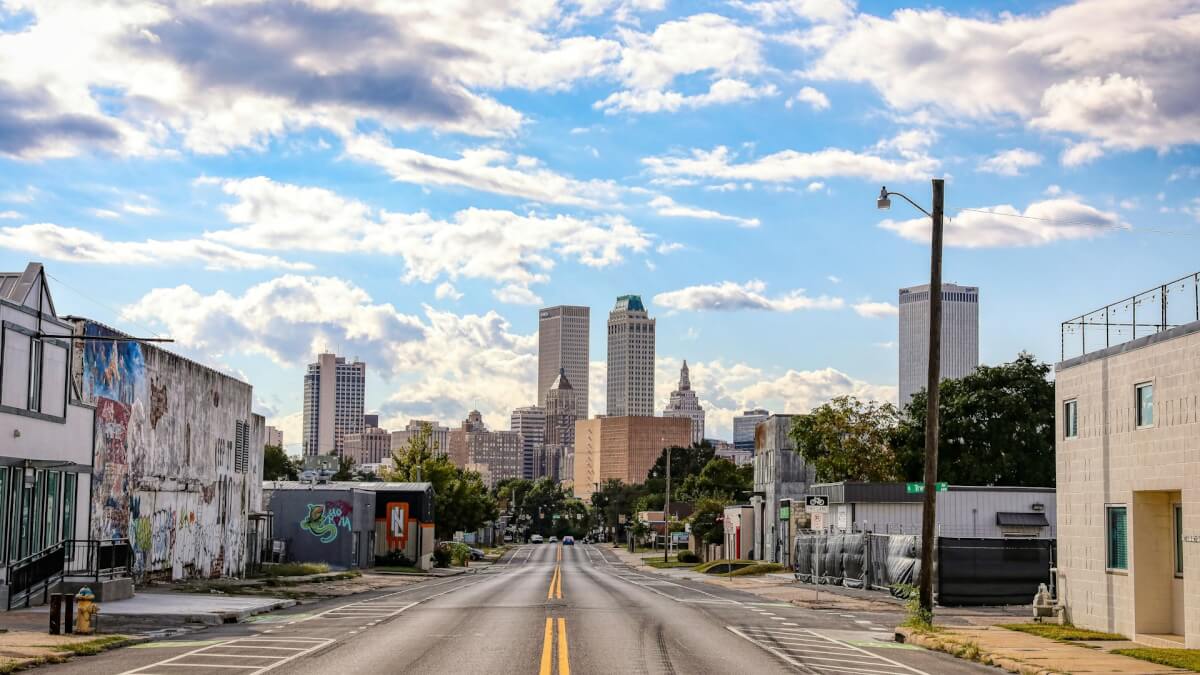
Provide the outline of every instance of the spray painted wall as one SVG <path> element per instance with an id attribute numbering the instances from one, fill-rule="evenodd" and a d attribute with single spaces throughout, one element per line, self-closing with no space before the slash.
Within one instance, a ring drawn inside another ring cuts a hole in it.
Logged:
<path id="1" fill-rule="evenodd" d="M 93 539 L 130 539 L 135 553 L 135 571 L 139 576 L 168 578 L 241 576 L 247 558 L 247 512 L 261 510 L 262 450 L 266 420 L 251 412 L 253 392 L 248 384 L 156 347 L 136 342 L 76 340 L 72 371 L 84 401 L 97 406 L 91 532 Z M 73 319 L 77 336 L 118 336 L 122 334 L 91 320 Z"/>

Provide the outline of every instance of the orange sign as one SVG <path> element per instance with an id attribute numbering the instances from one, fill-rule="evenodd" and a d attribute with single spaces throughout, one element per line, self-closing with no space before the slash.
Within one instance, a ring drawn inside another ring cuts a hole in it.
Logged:
<path id="1" fill-rule="evenodd" d="M 409 504 L 405 502 L 388 502 L 386 506 L 386 537 L 390 550 L 400 550 L 406 547 L 408 535 L 407 528 Z"/>

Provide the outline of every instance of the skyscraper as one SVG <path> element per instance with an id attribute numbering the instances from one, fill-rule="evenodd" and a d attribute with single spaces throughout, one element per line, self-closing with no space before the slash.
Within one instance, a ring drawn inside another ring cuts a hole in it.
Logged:
<path id="1" fill-rule="evenodd" d="M 534 479 L 539 477 L 536 471 L 545 441 L 546 421 L 546 410 L 538 406 L 527 406 L 514 409 L 511 413 L 510 422 L 510 430 L 521 435 L 520 477 L 526 479 Z"/>
<path id="2" fill-rule="evenodd" d="M 735 450 L 753 453 L 755 448 L 755 429 L 757 424 L 767 419 L 771 414 L 765 409 L 745 410 L 742 415 L 733 417 L 733 443 Z"/>
<path id="3" fill-rule="evenodd" d="M 564 370 L 560 369 L 559 375 L 546 393 L 544 442 L 543 451 L 534 473 L 538 477 L 546 476 L 558 480 L 570 481 L 573 477 L 572 473 L 563 471 L 562 466 L 564 461 L 569 463 L 574 451 L 576 420 L 580 417 L 577 413 L 577 394 L 566 375 Z"/>
<path id="4" fill-rule="evenodd" d="M 615 308 L 609 313 L 607 339 L 607 416 L 654 416 L 655 366 L 655 319 L 649 318 L 639 295 L 625 295 L 618 297 Z"/>
<path id="5" fill-rule="evenodd" d="M 362 431 L 364 419 L 365 373 L 366 364 L 357 360 L 349 364 L 345 358 L 329 353 L 318 354 L 316 363 L 309 364 L 304 380 L 303 427 L 303 454 L 307 456 L 317 455 L 342 454 L 345 434 Z"/>
<path id="6" fill-rule="evenodd" d="M 590 324 L 590 308 L 581 306 L 555 306 L 541 309 L 539 313 L 539 337 L 537 405 L 544 407 L 546 394 L 553 385 L 561 370 L 565 370 L 567 376 L 577 389 L 579 399 L 577 416 L 585 419 L 589 413 L 588 389 L 590 354 L 589 344 Z"/>
<path id="7" fill-rule="evenodd" d="M 689 371 L 686 360 L 682 364 L 678 389 L 671 393 L 668 405 L 663 412 L 662 417 L 685 417 L 690 419 L 692 424 L 692 442 L 697 445 L 704 439 L 705 412 L 698 402 L 697 394 L 691 389 Z"/>
<path id="8" fill-rule="evenodd" d="M 941 379 L 962 377 L 974 371 L 979 366 L 978 329 L 978 288 L 948 284 L 942 286 L 942 313 L 940 375 Z M 902 407 L 907 405 L 914 394 L 926 388 L 927 380 L 929 338 L 929 286 L 925 284 L 899 289 L 899 403 Z"/>

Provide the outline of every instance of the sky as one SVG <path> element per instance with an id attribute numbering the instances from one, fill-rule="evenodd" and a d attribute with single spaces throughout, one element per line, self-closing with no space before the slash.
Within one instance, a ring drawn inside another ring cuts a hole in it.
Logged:
<path id="1" fill-rule="evenodd" d="M 46 264 L 59 313 L 91 317 L 137 335 L 172 337 L 174 350 L 252 382 L 257 407 L 297 451 L 304 366 L 325 349 L 368 362 L 367 406 L 391 426 L 430 416 L 453 426 L 475 407 L 492 427 L 507 428 L 509 411 L 536 399 L 537 309 L 554 303 L 591 306 L 591 413 L 604 413 L 605 318 L 619 294 L 640 294 L 658 323 L 657 397 L 663 407 L 685 358 L 708 417 L 707 436 L 729 439 L 732 415 L 751 406 L 798 414 L 837 395 L 896 400 L 897 289 L 929 279 L 929 221 L 898 198 L 887 213 L 874 208 L 881 184 L 929 207 L 931 177 L 946 179 L 945 280 L 980 287 L 980 352 L 984 364 L 1012 360 L 1022 349 L 1049 363 L 1059 360 L 1061 321 L 1200 269 L 1200 2 L 1184 0 L 906 4 L 841 0 L 548 0 L 107 2 L 96 0 L 0 0 L 0 270 L 20 270 L 32 259 Z"/>

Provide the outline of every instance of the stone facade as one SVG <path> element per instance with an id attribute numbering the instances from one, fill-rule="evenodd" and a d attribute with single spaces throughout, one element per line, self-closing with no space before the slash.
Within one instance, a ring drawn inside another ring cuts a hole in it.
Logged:
<path id="1" fill-rule="evenodd" d="M 1081 627 L 1120 633 L 1146 642 L 1164 644 L 1151 635 L 1173 634 L 1185 640 L 1187 648 L 1200 648 L 1200 348 L 1200 322 L 1194 322 L 1057 364 L 1056 373 L 1056 463 L 1058 502 L 1058 590 L 1069 619 Z M 1138 388 L 1152 385 L 1150 396 L 1138 406 Z"/>
<path id="2" fill-rule="evenodd" d="M 691 389 L 689 370 L 685 359 L 682 366 L 678 388 L 670 394 L 670 398 L 667 406 L 663 412 L 663 417 L 682 417 L 690 419 L 692 424 L 692 444 L 698 444 L 703 441 L 705 428 L 705 410 L 700 406 L 696 392 Z"/>
<path id="3" fill-rule="evenodd" d="M 368 464 L 378 464 L 384 460 L 390 458 L 391 434 L 386 430 L 379 428 L 365 428 L 361 432 L 346 434 L 344 438 L 344 454 L 353 460 L 356 466 L 360 466 Z"/>

